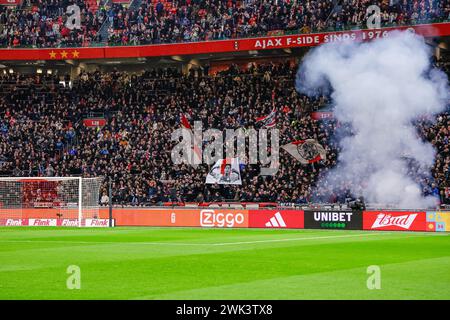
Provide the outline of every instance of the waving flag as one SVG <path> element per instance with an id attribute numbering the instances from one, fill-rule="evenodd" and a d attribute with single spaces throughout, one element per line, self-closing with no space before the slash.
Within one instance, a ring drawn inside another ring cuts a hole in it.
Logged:
<path id="1" fill-rule="evenodd" d="M 190 154 L 189 152 L 188 157 L 190 159 L 190 163 L 196 170 L 198 166 L 202 161 L 202 153 L 198 146 L 194 143 L 193 147 L 190 150 Z M 182 128 L 189 130 L 189 132 L 191 136 L 191 141 L 194 141 L 194 135 L 192 131 L 192 127 L 189 122 L 189 121 L 185 115 L 185 114 L 181 113 L 180 118 Z"/>
<path id="2" fill-rule="evenodd" d="M 273 108 L 269 115 L 261 117 L 259 117 L 255 119 L 256 123 L 261 123 L 264 127 L 269 128 L 271 128 L 275 126 L 276 124 L 276 114 L 277 112 L 275 108 Z"/>
<path id="3" fill-rule="evenodd" d="M 192 129 L 191 125 L 190 125 L 189 121 L 185 115 L 186 114 L 181 113 L 180 118 L 181 122 L 181 126 L 184 128 L 188 129 Z"/>
<path id="4" fill-rule="evenodd" d="M 302 140 L 294 141 L 281 147 L 303 164 L 308 164 L 320 161 L 326 159 L 326 151 L 316 140 L 312 139 L 308 139 L 306 140 Z"/>
<path id="5" fill-rule="evenodd" d="M 223 184 L 228 184 L 241 185 L 242 183 L 240 171 L 239 158 L 227 158 L 218 160 L 207 175 L 205 183 L 210 184 L 216 184 L 214 183 Z"/>

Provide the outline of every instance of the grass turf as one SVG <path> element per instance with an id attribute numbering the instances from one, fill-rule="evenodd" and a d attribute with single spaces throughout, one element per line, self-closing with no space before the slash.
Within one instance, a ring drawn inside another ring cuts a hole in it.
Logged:
<path id="1" fill-rule="evenodd" d="M 19 227 L 2 227 L 0 231 L 0 299 L 450 299 L 450 235 L 437 233 L 367 232 L 360 231 L 231 229 L 210 229 L 121 227 L 110 229 L 98 229 Z M 66 272 L 69 265 L 78 265 L 81 271 L 81 290 L 68 290 L 65 282 L 69 276 Z M 381 290 L 371 290 L 367 289 L 367 268 L 370 264 L 381 267 Z"/>

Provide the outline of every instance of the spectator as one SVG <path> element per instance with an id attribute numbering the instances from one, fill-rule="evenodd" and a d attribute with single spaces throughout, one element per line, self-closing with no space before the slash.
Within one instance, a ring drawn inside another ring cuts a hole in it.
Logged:
<path id="1" fill-rule="evenodd" d="M 103 206 L 105 206 L 109 205 L 109 198 L 107 194 L 105 193 L 107 192 L 103 192 L 102 196 L 100 200 L 100 204 Z"/>

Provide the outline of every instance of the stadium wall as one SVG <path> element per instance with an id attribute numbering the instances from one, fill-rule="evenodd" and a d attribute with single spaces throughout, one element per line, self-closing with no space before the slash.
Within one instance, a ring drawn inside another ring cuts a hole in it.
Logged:
<path id="1" fill-rule="evenodd" d="M 161 56 L 205 54 L 277 49 L 317 46 L 324 43 L 344 41 L 366 41 L 378 38 L 388 37 L 393 32 L 399 30 L 409 30 L 426 37 L 438 37 L 450 35 L 450 23 L 436 23 L 411 26 L 394 27 L 369 30 L 355 30 L 334 32 L 290 35 L 240 39 L 196 42 L 154 45 L 97 47 L 79 47 L 32 49 L 9 48 L 0 50 L 0 60 L 10 61 L 19 60 L 31 61 L 36 60 L 68 60 L 126 58 L 151 57 Z"/>
<path id="2" fill-rule="evenodd" d="M 450 211 L 399 211 L 379 210 L 375 211 L 341 210 L 305 210 L 283 209 L 258 209 L 194 208 L 190 209 L 176 208 L 139 208 L 126 207 L 122 208 L 113 208 L 113 215 L 114 225 L 119 226 L 181 227 L 245 228 L 290 229 L 333 229 L 385 231 L 413 231 L 450 232 Z M 24 209 L 10 209 L 7 214 L 3 213 L 0 217 L 0 226 L 77 226 L 76 212 L 69 212 L 74 209 L 61 210 L 48 208 L 28 208 Z M 108 227 L 109 208 L 100 208 L 97 219 L 87 219 L 86 224 L 89 226 Z"/>

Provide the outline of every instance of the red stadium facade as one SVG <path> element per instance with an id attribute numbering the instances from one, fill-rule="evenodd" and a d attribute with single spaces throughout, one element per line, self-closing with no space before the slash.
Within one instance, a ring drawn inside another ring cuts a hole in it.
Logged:
<path id="1" fill-rule="evenodd" d="M 366 41 L 379 38 L 387 37 L 397 30 L 409 30 L 426 37 L 441 37 L 450 35 L 450 23 L 431 24 L 388 28 L 372 30 L 357 30 L 337 32 L 276 36 L 256 38 L 226 40 L 154 45 L 131 46 L 78 48 L 20 49 L 0 49 L 0 60 L 68 60 L 91 59 L 132 58 L 183 55 L 191 55 L 262 50 L 307 47 L 317 46 L 326 43 L 344 41 Z"/>

